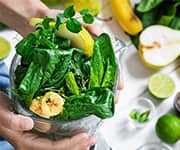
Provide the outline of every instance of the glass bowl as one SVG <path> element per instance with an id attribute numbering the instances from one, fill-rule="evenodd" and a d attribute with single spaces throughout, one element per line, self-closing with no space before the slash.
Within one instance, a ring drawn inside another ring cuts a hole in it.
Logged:
<path id="1" fill-rule="evenodd" d="M 37 133 L 38 135 L 50 138 L 51 139 L 58 139 L 75 135 L 79 133 L 84 132 L 88 133 L 89 135 L 93 135 L 95 134 L 97 129 L 101 125 L 103 120 L 93 115 L 76 120 L 69 121 L 51 120 L 39 117 L 24 107 L 18 99 L 18 97 L 12 94 L 13 106 L 16 112 L 23 115 L 28 116 L 32 118 L 34 122 L 34 126 L 33 131 Z M 117 88 L 119 83 L 120 63 L 120 59 L 122 56 L 126 47 L 124 43 L 119 39 L 115 37 L 112 41 L 115 50 L 118 66 L 118 72 L 116 81 L 113 92 L 116 93 Z M 20 56 L 16 54 L 13 59 L 11 64 L 10 71 L 10 77 L 11 87 L 15 89 L 15 83 L 14 85 L 15 77 L 15 71 L 17 67 L 20 63 L 21 58 Z"/>
<path id="2" fill-rule="evenodd" d="M 136 128 L 142 128 L 150 122 L 155 115 L 155 106 L 151 100 L 144 97 L 137 97 L 137 99 L 136 97 L 132 103 L 131 102 L 130 109 L 128 115 L 128 119 L 131 126 L 131 127 Z M 133 110 L 135 109 L 140 112 L 144 112 L 148 110 L 150 110 L 149 119 L 147 122 L 141 123 L 138 122 L 130 117 L 130 114 L 132 110 Z"/>

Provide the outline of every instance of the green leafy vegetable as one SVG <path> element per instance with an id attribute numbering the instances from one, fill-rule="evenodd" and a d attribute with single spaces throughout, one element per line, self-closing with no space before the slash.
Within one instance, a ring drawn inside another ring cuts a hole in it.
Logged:
<path id="1" fill-rule="evenodd" d="M 56 68 L 51 77 L 51 79 L 43 86 L 49 89 L 53 89 L 57 88 L 56 89 L 60 88 L 63 83 L 65 76 L 68 71 L 71 61 L 72 57 L 72 52 L 74 51 L 70 50 L 68 51 L 60 51 L 60 60 L 59 64 L 56 65 Z"/>
<path id="2" fill-rule="evenodd" d="M 40 86 L 41 81 L 43 77 L 43 68 L 38 64 L 36 64 L 32 62 L 29 67 L 25 76 L 21 82 L 17 90 L 18 90 L 18 92 L 19 98 L 25 102 L 26 106 L 29 106 L 31 103 L 34 95 Z"/>
<path id="3" fill-rule="evenodd" d="M 87 15 L 83 15 L 83 21 L 86 23 L 90 24 L 94 22 L 94 17 L 90 14 L 85 14 Z"/>
<path id="4" fill-rule="evenodd" d="M 84 22 L 89 24 L 93 23 L 94 19 L 95 18 L 91 15 L 89 10 L 88 9 L 84 9 L 80 11 L 80 13 L 82 16 Z"/>
<path id="5" fill-rule="evenodd" d="M 61 14 L 61 13 L 56 16 L 56 22 L 55 27 L 58 31 L 60 25 L 64 23 L 65 19 L 64 18 L 64 14 Z"/>
<path id="6" fill-rule="evenodd" d="M 142 113 L 135 109 L 133 109 L 130 113 L 130 118 L 140 123 L 144 123 L 148 121 L 149 121 L 149 117 L 151 110 L 148 110 Z"/>
<path id="7" fill-rule="evenodd" d="M 56 66 L 59 62 L 60 61 L 58 52 L 57 50 L 43 49 L 36 48 L 32 57 L 33 62 L 36 64 L 40 64 L 43 69 L 44 74 L 43 77 L 42 82 L 41 80 L 41 85 L 45 85 L 43 84 L 46 83 L 51 78 L 52 74 L 54 71 L 56 67 Z M 43 60 L 45 61 L 42 61 Z"/>
<path id="8" fill-rule="evenodd" d="M 105 118 L 112 117 L 114 113 L 114 97 L 112 92 L 110 89 L 101 87 L 102 88 L 96 87 L 98 88 L 91 89 L 79 94 L 80 95 L 74 95 L 67 98 L 66 101 L 64 108 L 65 108 L 64 112 L 56 117 L 56 118 L 64 120 L 69 120 L 76 119 L 92 114 L 94 114 L 101 118 Z"/>
<path id="9" fill-rule="evenodd" d="M 86 15 L 90 13 L 88 9 L 84 9 L 80 11 L 81 16 L 82 15 Z"/>
<path id="10" fill-rule="evenodd" d="M 35 34 L 32 33 L 27 36 L 21 41 L 17 44 L 15 48 L 16 48 L 16 50 L 17 54 L 18 54 L 27 59 L 31 59 L 29 58 L 31 57 L 34 50 L 34 48 L 36 45 L 37 38 L 36 38 Z"/>
<path id="11" fill-rule="evenodd" d="M 100 86 L 112 88 L 113 85 L 116 78 L 117 69 L 117 65 L 115 56 L 113 50 L 112 43 L 111 45 L 110 37 L 106 34 L 104 33 L 99 36 L 95 42 L 94 47 L 93 53 L 91 61 L 91 71 L 89 84 L 89 88 L 97 87 Z"/>
<path id="12" fill-rule="evenodd" d="M 73 6 L 71 6 L 67 7 L 64 11 L 64 17 L 69 18 L 73 17 L 75 15 L 75 11 Z"/>
<path id="13" fill-rule="evenodd" d="M 158 6 L 159 4 L 163 2 L 163 0 L 142 0 L 141 2 L 137 7 L 137 11 L 142 12 L 147 12 Z"/>
<path id="14" fill-rule="evenodd" d="M 77 33 L 81 31 L 82 30 L 82 26 L 81 26 L 80 22 L 73 18 L 69 19 L 68 19 L 66 23 L 66 26 L 68 30 L 74 33 Z"/>
<path id="15" fill-rule="evenodd" d="M 72 72 L 68 72 L 66 75 L 65 79 L 66 83 L 67 86 L 71 93 L 76 94 L 76 95 L 79 94 L 79 90 L 77 84 L 73 73 Z"/>
<path id="16" fill-rule="evenodd" d="M 178 11 L 178 7 L 180 6 L 180 2 L 177 2 L 179 3 L 175 3 L 174 5 L 171 5 L 167 11 L 167 14 L 166 15 L 162 15 L 159 21 L 159 24 L 163 24 L 164 25 L 174 27 L 170 25 L 172 24 L 171 23 L 175 18 Z M 179 29 L 177 27 L 174 28 Z"/>
<path id="17" fill-rule="evenodd" d="M 53 21 L 55 19 L 50 18 L 46 16 L 45 17 L 43 20 L 42 24 L 45 29 L 49 29 L 50 27 L 49 23 Z"/>

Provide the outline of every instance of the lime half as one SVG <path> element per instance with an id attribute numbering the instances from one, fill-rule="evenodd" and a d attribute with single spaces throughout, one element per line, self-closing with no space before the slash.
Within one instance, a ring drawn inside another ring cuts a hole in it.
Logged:
<path id="1" fill-rule="evenodd" d="M 0 38 L 0 59 L 3 59 L 4 58 L 9 54 L 10 50 L 10 44 L 5 38 L 1 37 Z"/>
<path id="2" fill-rule="evenodd" d="M 151 94 L 157 98 L 162 99 L 168 98 L 173 92 L 175 88 L 175 84 L 172 78 L 166 74 L 157 74 L 153 75 L 150 79 L 148 84 L 148 88 Z"/>

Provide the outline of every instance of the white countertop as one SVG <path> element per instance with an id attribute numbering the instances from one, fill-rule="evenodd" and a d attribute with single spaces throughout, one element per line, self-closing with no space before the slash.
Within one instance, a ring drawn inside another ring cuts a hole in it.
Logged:
<path id="1" fill-rule="evenodd" d="M 169 112 L 173 107 L 173 102 L 175 95 L 180 89 L 180 59 L 176 60 L 176 62 L 159 71 L 161 72 L 165 72 L 169 74 L 174 80 L 176 84 L 176 89 L 173 95 L 164 101 L 160 101 L 156 100 L 148 94 L 147 89 L 147 82 L 150 76 L 158 71 L 153 70 L 143 65 L 137 52 L 137 51 L 133 45 L 131 45 L 124 55 L 122 61 L 123 72 L 124 82 L 124 88 L 120 95 L 119 102 L 116 106 L 116 112 L 113 118 L 106 120 L 100 129 L 101 132 L 104 136 L 106 140 L 112 148 L 114 150 L 135 150 L 141 145 L 151 142 L 161 142 L 158 138 L 155 133 L 154 127 L 157 119 L 162 115 Z M 136 129 L 129 129 L 127 120 L 129 108 L 129 104 L 139 96 L 144 96 L 150 98 L 156 107 L 156 115 L 151 122 L 150 122 L 143 128 L 138 130 Z M 4 60 L 10 67 L 11 60 L 15 52 L 14 47 L 20 37 L 15 31 L 8 30 L 0 32 L 0 36 L 5 37 L 11 44 L 11 54 Z M 103 29 L 108 32 L 119 36 L 123 40 L 129 44 L 129 39 L 123 32 L 117 23 L 113 20 L 105 23 L 98 21 Z M 108 2 L 104 0 L 103 5 L 103 13 L 99 16 L 112 16 L 109 6 Z M 173 147 L 173 150 L 180 150 L 180 141 L 174 145 L 170 145 Z"/>

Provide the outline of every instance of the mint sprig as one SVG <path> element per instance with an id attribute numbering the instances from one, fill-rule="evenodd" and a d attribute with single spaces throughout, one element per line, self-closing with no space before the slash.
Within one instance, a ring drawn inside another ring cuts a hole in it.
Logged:
<path id="1" fill-rule="evenodd" d="M 67 20 L 66 25 L 67 29 L 72 32 L 75 33 L 77 33 L 81 31 L 82 29 L 81 23 L 78 21 L 76 20 L 78 19 L 72 18 L 71 18 Z"/>
<path id="2" fill-rule="evenodd" d="M 71 6 L 67 7 L 64 11 L 64 17 L 67 18 L 71 18 L 75 15 L 75 11 L 73 6 Z"/>
<path id="3" fill-rule="evenodd" d="M 56 19 L 56 23 L 55 27 L 58 31 L 59 26 L 64 23 L 66 22 L 66 26 L 68 30 L 74 33 L 77 33 L 81 31 L 82 30 L 82 26 L 80 22 L 75 18 L 75 11 L 73 6 L 71 6 L 67 7 L 64 11 L 64 13 L 61 13 L 57 15 Z M 84 9 L 80 11 L 80 15 L 82 16 L 84 22 L 89 24 L 93 23 L 94 19 L 92 15 L 90 14 L 88 9 Z"/>
<path id="4" fill-rule="evenodd" d="M 151 110 L 148 110 L 142 113 L 135 109 L 133 109 L 130 113 L 130 118 L 140 123 L 144 123 L 148 121 L 149 121 L 149 117 Z"/>
<path id="5" fill-rule="evenodd" d="M 69 31 L 75 33 L 77 33 L 81 31 L 82 30 L 82 26 L 80 22 L 75 17 L 75 11 L 73 6 L 71 6 L 67 7 L 64 11 L 64 13 L 59 13 L 56 17 L 56 21 L 55 28 L 50 27 L 50 22 L 54 21 L 55 20 L 46 16 L 40 24 L 39 22 L 36 26 L 36 28 L 43 29 L 51 30 L 51 31 L 55 33 L 56 32 L 58 31 L 59 27 L 60 26 L 66 22 L 66 26 Z M 94 19 L 94 18 L 90 13 L 88 9 L 84 9 L 80 11 L 80 15 L 81 15 L 84 22 L 89 24 L 93 23 Z"/>
<path id="6" fill-rule="evenodd" d="M 89 10 L 88 9 L 84 9 L 80 11 L 80 13 L 82 16 L 83 21 L 88 24 L 90 24 L 94 22 L 94 17 L 91 15 Z"/>

